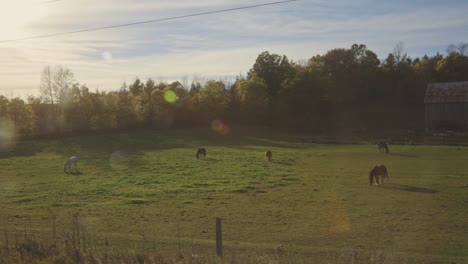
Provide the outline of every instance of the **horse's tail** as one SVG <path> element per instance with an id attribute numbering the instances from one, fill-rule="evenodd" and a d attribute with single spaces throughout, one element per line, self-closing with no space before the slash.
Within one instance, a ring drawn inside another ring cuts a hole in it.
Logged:
<path id="1" fill-rule="evenodd" d="M 374 179 L 373 174 L 373 170 L 371 170 L 371 172 L 369 174 L 369 181 L 371 187 L 373 183 L 373 177 Z"/>
<path id="2" fill-rule="evenodd" d="M 66 171 L 67 163 L 65 163 L 63 168 L 64 170 L 65 173 Z"/>

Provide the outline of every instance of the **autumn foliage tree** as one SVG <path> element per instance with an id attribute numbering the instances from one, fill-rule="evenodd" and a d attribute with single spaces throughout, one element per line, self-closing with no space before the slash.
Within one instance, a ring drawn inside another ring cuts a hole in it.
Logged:
<path id="1" fill-rule="evenodd" d="M 0 120 L 3 127 L 8 126 L 16 135 L 26 137 L 36 135 L 59 134 L 103 130 L 154 129 L 206 125 L 217 119 L 226 124 L 236 123 L 274 126 L 304 130 L 327 130 L 346 131 L 346 127 L 406 128 L 416 129 L 422 127 L 424 108 L 423 98 L 428 83 L 441 82 L 468 81 L 468 59 L 466 45 L 462 43 L 450 46 L 446 55 L 438 54 L 414 58 L 407 56 L 402 43 L 398 43 L 393 51 L 381 59 L 363 44 L 354 44 L 348 48 L 336 48 L 298 62 L 290 61 L 286 55 L 279 55 L 265 51 L 259 54 L 245 78 L 239 75 L 233 85 L 217 80 L 205 80 L 197 77 L 189 88 L 189 80 L 183 80 L 184 85 L 177 81 L 157 83 L 150 78 L 142 82 L 138 77 L 128 86 L 124 83 L 118 91 L 90 91 L 86 85 L 79 84 L 74 78 L 72 71 L 62 66 L 45 67 L 41 73 L 40 87 L 41 97 L 30 96 L 26 102 L 19 98 L 9 99 L 0 95 Z"/>

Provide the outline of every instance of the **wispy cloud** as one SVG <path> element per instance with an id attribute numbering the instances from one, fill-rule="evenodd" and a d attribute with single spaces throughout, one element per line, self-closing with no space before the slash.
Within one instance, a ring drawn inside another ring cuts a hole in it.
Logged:
<path id="1" fill-rule="evenodd" d="M 40 73 L 44 66 L 62 65 L 71 69 L 80 83 L 86 83 L 89 87 L 103 90 L 118 89 L 124 81 L 131 82 L 137 76 L 143 79 L 150 78 L 178 79 L 184 76 L 200 75 L 214 77 L 233 76 L 247 72 L 260 52 L 267 50 L 274 53 L 283 54 L 294 60 L 307 59 L 316 54 L 321 54 L 333 48 L 348 47 L 355 42 L 365 44 L 383 58 L 399 41 L 403 41 L 410 56 L 420 56 L 425 53 L 444 52 L 446 45 L 468 40 L 468 18 L 465 14 L 468 4 L 454 0 L 445 1 L 443 5 L 432 0 L 423 3 L 419 0 L 404 1 L 362 0 L 353 1 L 341 0 L 300 0 L 287 4 L 163 22 L 17 42 L 0 43 L 0 76 L 3 82 L 0 92 L 14 90 L 19 94 L 25 90 L 38 91 Z M 18 4 L 8 9 L 13 12 L 39 10 L 41 14 L 15 23 L 14 30 L 6 31 L 2 36 L 15 38 L 69 31 L 176 16 L 269 2 L 244 0 L 157 1 L 147 0 L 133 1 L 123 0 L 83 1 L 67 0 L 40 4 L 36 1 L 18 0 Z"/>

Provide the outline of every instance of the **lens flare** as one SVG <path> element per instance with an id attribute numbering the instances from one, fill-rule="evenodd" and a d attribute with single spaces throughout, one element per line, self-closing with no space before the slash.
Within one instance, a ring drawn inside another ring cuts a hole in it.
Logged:
<path id="1" fill-rule="evenodd" d="M 339 234 L 348 232 L 351 230 L 352 226 L 350 217 L 346 209 L 342 208 L 335 210 L 334 211 L 330 218 L 330 223 L 332 224 L 329 228 L 328 232 L 335 234 Z"/>
<path id="2" fill-rule="evenodd" d="M 115 151 L 110 155 L 109 162 L 111 167 L 115 170 L 123 170 L 128 168 L 128 160 L 124 153 L 123 153 L 120 151 Z"/>
<path id="3" fill-rule="evenodd" d="M 230 127 L 223 123 L 222 121 L 218 120 L 213 120 L 211 123 L 211 129 L 216 132 L 222 135 L 227 135 L 230 131 Z"/>
<path id="4" fill-rule="evenodd" d="M 0 151 L 7 149 L 14 145 L 15 141 L 14 125 L 10 120 L 0 119 Z"/>
<path id="5" fill-rule="evenodd" d="M 174 103 L 178 100 L 178 96 L 177 95 L 174 91 L 170 90 L 166 90 L 168 91 L 165 91 L 163 96 L 164 96 L 165 101 L 169 103 Z"/>
<path id="6" fill-rule="evenodd" d="M 113 58 L 112 54 L 110 52 L 106 51 L 101 54 L 103 55 L 101 55 L 103 60 L 108 63 L 112 62 Z"/>
<path id="7" fill-rule="evenodd" d="M 322 228 L 322 232 L 327 232 L 333 234 L 341 234 L 346 233 L 352 230 L 352 222 L 348 210 L 345 205 L 341 202 L 341 198 L 338 192 L 330 193 L 327 200 L 328 205 L 326 210 L 321 211 L 326 214 L 326 224 Z"/>

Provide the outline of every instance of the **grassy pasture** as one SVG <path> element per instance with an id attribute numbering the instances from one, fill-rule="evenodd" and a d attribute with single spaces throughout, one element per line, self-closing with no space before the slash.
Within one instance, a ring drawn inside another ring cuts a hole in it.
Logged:
<path id="1" fill-rule="evenodd" d="M 183 250 L 193 251 L 210 249 L 214 254 L 214 217 L 223 218 L 223 236 L 226 254 L 245 254 L 250 250 L 270 251 L 281 243 L 287 253 L 303 259 L 319 259 L 336 260 L 341 254 L 355 250 L 371 255 L 378 252 L 407 263 L 435 262 L 448 263 L 468 262 L 468 148 L 452 146 L 406 146 L 390 145 L 390 154 L 379 153 L 375 145 L 334 145 L 299 143 L 291 135 L 261 131 L 232 130 L 229 135 L 220 135 L 208 130 L 198 129 L 137 132 L 105 135 L 92 135 L 51 140 L 24 142 L 0 154 L 0 197 L 1 203 L 0 222 L 5 233 L 16 230 L 35 231 L 44 236 L 51 236 L 53 226 L 58 236 L 69 232 L 73 216 L 78 212 L 80 224 L 89 234 L 89 240 L 101 241 L 105 238 L 116 245 L 175 248 L 180 236 Z M 391 183 L 369 187 L 368 174 L 373 165 L 387 165 Z M 80 157 L 76 174 L 63 174 L 63 162 L 71 154 Z M 208 150 L 206 159 L 196 160 L 195 155 L 197 147 L 204 147 Z M 267 148 L 273 151 L 273 162 L 265 162 L 263 154 Z"/>

